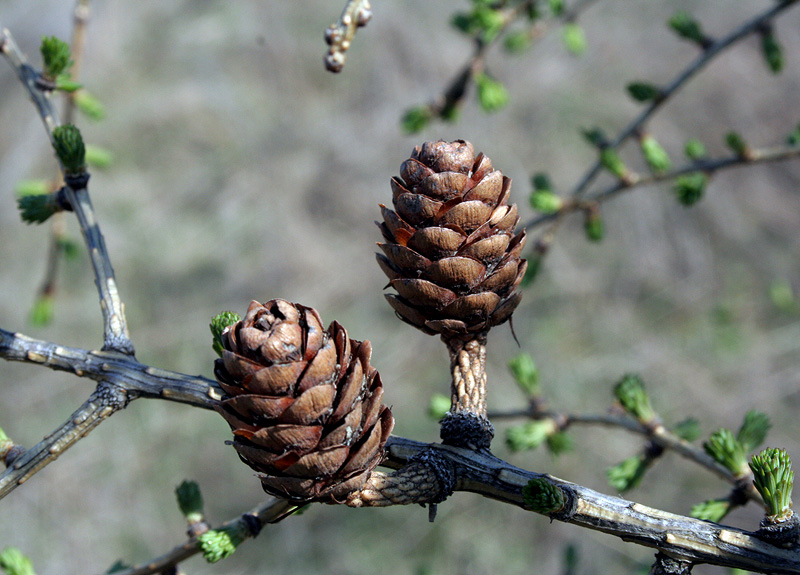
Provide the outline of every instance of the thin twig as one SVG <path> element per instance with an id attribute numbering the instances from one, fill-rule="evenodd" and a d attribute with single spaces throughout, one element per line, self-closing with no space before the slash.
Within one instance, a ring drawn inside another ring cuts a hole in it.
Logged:
<path id="1" fill-rule="evenodd" d="M 488 42 L 483 39 L 481 35 L 475 38 L 473 54 L 453 78 L 439 97 L 427 106 L 432 117 L 443 117 L 459 106 L 474 78 L 485 69 L 485 59 L 490 49 L 497 44 L 500 39 L 514 21 L 537 0 L 530 0 L 519 4 L 503 12 L 503 23 L 496 35 Z M 556 24 L 560 22 L 573 22 L 585 9 L 598 0 L 580 0 L 559 16 L 548 20 L 536 20 L 536 34 L 531 34 L 531 40 L 539 40 Z"/>
<path id="2" fill-rule="evenodd" d="M 50 236 L 44 277 L 38 291 L 37 300 L 54 297 L 56 290 L 57 275 L 59 262 L 64 255 L 64 242 L 66 235 L 65 217 L 62 211 L 51 215 Z M 89 15 L 89 0 L 78 0 L 73 15 L 73 29 L 71 49 L 71 54 L 73 63 L 71 67 L 71 80 L 79 81 L 83 59 L 86 33 L 86 26 Z M 73 123 L 75 108 L 75 92 L 64 92 L 63 116 L 65 124 Z M 60 189 L 64 182 L 59 173 L 59 179 L 54 189 Z"/>
<path id="3" fill-rule="evenodd" d="M 325 39 L 329 46 L 329 50 L 324 59 L 326 70 L 336 73 L 341 72 L 344 66 L 346 57 L 345 53 L 350 47 L 355 36 L 357 29 L 366 25 L 371 18 L 372 14 L 369 0 L 348 0 L 338 21 L 329 27 L 325 32 Z"/>
<path id="4" fill-rule="evenodd" d="M 456 474 L 456 490 L 475 492 L 490 498 L 524 508 L 521 488 L 534 478 L 544 478 L 560 486 L 572 502 L 568 513 L 556 514 L 551 518 L 606 532 L 639 544 L 660 549 L 687 560 L 767 572 L 800 574 L 800 553 L 776 548 L 755 538 L 751 533 L 648 508 L 619 498 L 606 496 L 586 488 L 544 475 L 519 469 L 497 458 L 485 450 L 475 451 L 454 446 L 422 443 L 392 436 L 387 443 L 389 457 L 387 467 L 400 468 L 422 449 L 433 450 L 452 464 Z M 138 397 L 130 390 L 148 388 L 150 396 L 176 400 L 172 393 L 183 394 L 192 387 L 196 394 L 203 386 L 209 394 L 216 386 L 204 380 L 147 367 L 122 354 L 73 349 L 35 340 L 0 330 L 0 357 L 42 364 L 52 368 L 71 371 L 79 375 L 108 382 L 103 389 L 114 390 L 127 400 Z M 24 475 L 15 470 L 15 466 L 0 477 L 9 492 L 20 478 L 28 478 L 37 468 L 27 466 Z M 195 396 L 194 401 L 200 407 L 213 407 L 214 399 L 210 396 Z M 85 411 L 113 409 L 112 403 L 99 397 L 97 406 Z M 65 437 L 87 432 L 91 427 L 72 430 L 65 424 Z M 41 453 L 31 450 L 34 454 L 21 456 L 21 466 Z M 60 454 L 70 443 L 50 442 Z M 160 391 L 147 386 L 163 384 Z M 175 553 L 188 552 L 181 545 Z M 172 378 L 158 379 L 166 373 Z M 84 419 L 91 424 L 99 419 Z M 84 410 L 75 415 L 84 416 Z"/>
<path id="5" fill-rule="evenodd" d="M 56 459 L 65 451 L 115 412 L 125 407 L 130 399 L 129 394 L 115 386 L 101 384 L 83 405 L 61 426 L 15 460 L 0 476 L 0 499 L 5 496 Z"/>
<path id="6" fill-rule="evenodd" d="M 123 304 L 119 296 L 113 270 L 97 220 L 86 188 L 74 190 L 67 186 L 67 195 L 78 219 L 94 270 L 96 284 L 100 298 L 100 305 L 104 321 L 104 350 L 114 350 L 131 355 L 135 354 L 133 345 L 129 337 Z M 0 46 L 5 57 L 12 66 L 35 104 L 52 144 L 54 128 L 59 125 L 58 117 L 47 94 L 35 84 L 40 74 L 27 64 L 8 30 L 3 29 L 0 39 Z"/>
<path id="7" fill-rule="evenodd" d="M 177 565 L 181 562 L 200 552 L 196 537 L 191 537 L 168 552 L 145 563 L 131 568 L 115 572 L 115 575 L 150 575 L 167 572 L 168 569 Z M 263 526 L 281 517 L 292 505 L 283 500 L 274 498 L 256 507 L 244 514 L 255 518 Z M 228 527 L 244 526 L 245 521 L 242 515 L 223 524 L 213 529 L 220 529 Z"/>
<path id="8" fill-rule="evenodd" d="M 648 119 L 666 103 L 685 84 L 704 67 L 723 51 L 749 35 L 757 31 L 783 11 L 796 4 L 798 0 L 784 0 L 741 25 L 726 36 L 714 42 L 662 89 L 660 97 L 655 100 L 626 127 L 617 136 L 607 147 L 615 149 L 641 129 Z M 599 158 L 590 168 L 573 189 L 572 194 L 578 196 L 584 194 L 592 182 L 601 172 L 604 166 Z"/>
<path id="9" fill-rule="evenodd" d="M 548 222 L 559 219 L 568 214 L 585 209 L 587 205 L 612 199 L 623 192 L 630 191 L 640 187 L 672 181 L 684 175 L 700 172 L 710 175 L 723 170 L 750 165 L 783 161 L 800 158 L 800 145 L 787 145 L 768 148 L 750 149 L 746 156 L 734 155 L 726 157 L 713 159 L 706 159 L 689 163 L 666 173 L 642 175 L 631 172 L 625 180 L 620 180 L 600 191 L 585 197 L 580 200 L 566 200 L 562 208 L 555 213 L 536 216 L 525 223 L 524 227 L 531 229 Z"/>

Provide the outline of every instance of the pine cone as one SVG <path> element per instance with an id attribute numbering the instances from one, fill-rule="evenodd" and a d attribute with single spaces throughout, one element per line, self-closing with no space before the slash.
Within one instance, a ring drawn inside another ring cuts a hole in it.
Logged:
<path id="1" fill-rule="evenodd" d="M 252 301 L 243 320 L 225 329 L 222 335 L 223 356 L 215 362 L 215 377 L 228 396 L 219 403 L 218 410 L 230 425 L 234 434 L 233 445 L 244 462 L 260 473 L 264 490 L 273 495 L 297 501 L 338 502 L 365 483 L 372 471 L 384 458 L 384 447 L 394 423 L 390 409 L 381 403 L 383 388 L 379 374 L 370 364 L 371 344 L 348 339 L 346 330 L 335 321 L 324 331 L 319 315 L 314 309 L 282 300 L 272 300 L 262 305 Z"/>
<path id="2" fill-rule="evenodd" d="M 401 178 L 393 178 L 391 182 L 394 211 L 381 205 L 384 220 L 379 226 L 387 243 L 379 244 L 384 254 L 376 254 L 379 264 L 397 293 L 385 296 L 400 318 L 429 334 L 439 333 L 446 337 L 485 331 L 508 320 L 521 299 L 521 294 L 517 289 L 528 263 L 519 257 L 525 242 L 525 231 L 513 235 L 519 218 L 516 205 L 506 205 L 511 180 L 492 168 L 491 160 L 481 153 L 475 158 L 472 144 L 462 140 L 452 142 L 436 141 L 417 146 L 401 167 Z"/>

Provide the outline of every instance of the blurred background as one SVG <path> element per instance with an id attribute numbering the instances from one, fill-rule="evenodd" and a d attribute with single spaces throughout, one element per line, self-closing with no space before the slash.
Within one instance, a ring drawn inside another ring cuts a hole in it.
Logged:
<path id="1" fill-rule="evenodd" d="M 357 34 L 342 75 L 323 71 L 323 30 L 340 15 L 345 0 L 265 1 L 93 2 L 82 81 L 108 108 L 103 122 L 78 121 L 87 141 L 113 151 L 113 165 L 92 175 L 90 190 L 112 259 L 139 361 L 162 368 L 211 377 L 213 357 L 207 323 L 220 310 L 244 311 L 251 299 L 285 298 L 317 308 L 325 321 L 339 320 L 355 339 L 370 339 L 397 421 L 396 434 L 428 442 L 438 439 L 438 424 L 426 414 L 431 394 L 448 390 L 448 360 L 443 344 L 396 320 L 381 294 L 386 280 L 374 261 L 379 203 L 390 203 L 389 180 L 416 144 L 428 139 L 469 139 L 514 181 L 512 197 L 528 220 L 529 177 L 547 169 L 558 192 L 568 191 L 597 157 L 579 131 L 596 125 L 616 135 L 641 109 L 623 91 L 630 80 L 665 83 L 697 55 L 697 48 L 676 38 L 665 23 L 678 8 L 693 11 L 711 36 L 721 36 L 774 1 L 599 1 L 581 17 L 589 47 L 579 59 L 566 52 L 557 30 L 522 56 L 491 51 L 487 69 L 508 86 L 510 106 L 486 115 L 470 96 L 457 124 L 435 124 L 414 137 L 401 132 L 402 111 L 437 97 L 473 49 L 448 23 L 455 11 L 469 9 L 469 2 L 374 1 L 372 22 Z M 605 205 L 606 239 L 598 245 L 585 241 L 580 216 L 563 225 L 542 272 L 513 317 L 519 348 L 506 324 L 489 336 L 489 400 L 492 411 L 522 407 L 525 401 L 506 369 L 508 360 L 523 350 L 535 357 L 551 408 L 574 412 L 604 412 L 612 404 L 611 387 L 626 371 L 641 373 L 665 422 L 699 418 L 704 437 L 721 426 L 736 430 L 750 408 L 768 412 L 775 423 L 766 444 L 784 447 L 799 461 L 800 314 L 791 294 L 800 293 L 800 161 L 720 172 L 697 207 L 683 208 L 667 186 L 638 189 Z M 132 565 L 161 554 L 185 539 L 173 489 L 185 478 L 199 481 L 211 523 L 230 519 L 265 500 L 258 482 L 227 445 L 228 427 L 216 414 L 163 401 L 137 400 L 1 502 L 0 547 L 15 545 L 31 556 L 39 575 L 103 572 L 119 559 Z M 578 557 L 574 573 L 635 573 L 651 564 L 653 551 L 469 494 L 459 492 L 441 506 L 433 525 L 421 507 L 359 510 L 321 505 L 265 530 L 230 558 L 212 567 L 197 556 L 181 566 L 187 573 L 479 574 L 563 573 L 568 548 Z M 28 319 L 45 266 L 48 226 L 27 226 L 18 219 L 14 188 L 22 179 L 51 177 L 56 167 L 40 121 L 10 68 L 3 61 L 0 74 L 0 327 L 62 344 L 94 349 L 102 346 L 101 321 L 90 265 L 85 255 L 62 266 L 53 324 L 32 327 Z M 728 155 L 722 138 L 733 129 L 757 147 L 781 144 L 797 123 L 800 86 L 800 10 L 792 9 L 776 23 L 788 60 L 778 78 L 767 71 L 755 36 L 720 56 L 653 119 L 650 130 L 679 164 L 686 139 L 700 137 L 713 155 Z M 0 425 L 16 442 L 30 446 L 63 422 L 93 389 L 91 381 L 27 365 L 4 363 L 0 372 Z M 642 440 L 619 429 L 574 427 L 575 450 L 555 459 L 545 449 L 513 455 L 502 442 L 506 427 L 517 422 L 499 422 L 494 452 L 521 467 L 548 473 L 611 494 L 604 470 L 639 451 Z M 683 515 L 703 499 L 726 496 L 730 487 L 708 472 L 668 452 L 626 498 Z M 42 35 L 70 36 L 72 1 L 0 0 L 0 18 L 35 65 Z M 753 504 L 725 521 L 754 530 L 761 515 Z M 71 237 L 80 242 L 78 227 L 68 218 Z M 639 169 L 635 148 L 624 154 Z M 696 573 L 725 573 L 706 565 Z"/>

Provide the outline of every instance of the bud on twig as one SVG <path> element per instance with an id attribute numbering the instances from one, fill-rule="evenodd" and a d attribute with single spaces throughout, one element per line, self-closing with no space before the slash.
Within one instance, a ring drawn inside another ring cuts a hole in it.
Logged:
<path id="1" fill-rule="evenodd" d="M 67 125 L 59 126 L 53 130 L 53 144 L 56 154 L 64 168 L 67 175 L 79 175 L 85 172 L 85 146 L 80 131 L 74 125 L 68 124 Z"/>
<path id="2" fill-rule="evenodd" d="M 565 508 L 567 499 L 562 488 L 556 485 L 544 478 L 536 478 L 531 480 L 522 488 L 523 499 L 526 507 L 535 512 L 545 514 L 557 513 Z"/>
<path id="3" fill-rule="evenodd" d="M 0 554 L 0 569 L 4 570 L 6 575 L 35 575 L 31 559 L 26 556 L 17 547 L 6 547 Z"/>

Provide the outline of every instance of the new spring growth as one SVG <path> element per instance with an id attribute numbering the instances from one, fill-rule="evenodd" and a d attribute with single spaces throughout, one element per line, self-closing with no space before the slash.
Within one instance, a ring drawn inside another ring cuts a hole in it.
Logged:
<path id="1" fill-rule="evenodd" d="M 474 76 L 477 88 L 479 102 L 482 109 L 487 112 L 494 112 L 503 108 L 508 104 L 509 98 L 509 93 L 503 84 L 485 73 L 481 72 Z"/>
<path id="2" fill-rule="evenodd" d="M 431 396 L 428 412 L 432 419 L 439 421 L 444 418 L 451 408 L 451 398 L 441 393 L 436 393 Z"/>
<path id="3" fill-rule="evenodd" d="M 699 139 L 693 138 L 687 141 L 685 145 L 684 151 L 687 158 L 695 162 L 701 160 L 707 156 L 707 151 L 705 146 Z"/>
<path id="4" fill-rule="evenodd" d="M 222 334 L 225 328 L 238 322 L 241 318 L 237 313 L 229 311 L 225 311 L 213 317 L 209 326 L 212 336 L 212 347 L 217 354 L 221 357 L 222 356 L 223 346 L 221 340 Z"/>
<path id="5" fill-rule="evenodd" d="M 752 409 L 746 414 L 743 422 L 737 434 L 737 438 L 746 453 L 752 452 L 762 444 L 766 439 L 768 432 L 772 425 L 767 415 Z"/>
<path id="6" fill-rule="evenodd" d="M 736 132 L 733 131 L 726 134 L 725 141 L 726 146 L 740 158 L 746 158 L 748 151 L 748 147 L 742 136 Z"/>
<path id="7" fill-rule="evenodd" d="M 545 514 L 555 513 L 563 510 L 566 504 L 567 500 L 562 489 L 544 478 L 533 478 L 522 488 L 523 499 L 526 507 L 535 512 Z"/>
<path id="8" fill-rule="evenodd" d="M 563 206 L 563 200 L 553 192 L 552 185 L 548 175 L 543 172 L 538 172 L 532 178 L 533 191 L 529 199 L 530 204 L 533 209 L 544 214 L 554 213 L 560 210 Z"/>
<path id="9" fill-rule="evenodd" d="M 672 164 L 669 156 L 666 151 L 652 136 L 646 134 L 641 137 L 640 146 L 644 157 L 651 170 L 656 173 L 662 173 L 670 169 Z"/>
<path id="10" fill-rule="evenodd" d="M 227 526 L 217 530 L 210 530 L 200 535 L 197 540 L 197 544 L 207 562 L 211 563 L 215 563 L 232 555 L 240 544 L 247 538 L 248 532 L 247 527 L 238 522 L 234 524 Z"/>
<path id="11" fill-rule="evenodd" d="M 678 202 L 687 207 L 695 204 L 701 200 L 704 194 L 708 181 L 708 176 L 702 172 L 694 172 L 676 178 L 675 182 L 672 189 Z"/>
<path id="12" fill-rule="evenodd" d="M 185 517 L 188 523 L 198 523 L 204 521 L 204 504 L 202 494 L 196 481 L 184 480 L 175 490 L 176 496 L 180 510 Z"/>
<path id="13" fill-rule="evenodd" d="M 640 102 L 656 101 L 661 99 L 662 93 L 658 87 L 650 83 L 644 82 L 633 82 L 625 86 L 629 94 L 635 101 Z"/>
<path id="14" fill-rule="evenodd" d="M 506 443 L 512 451 L 534 450 L 548 439 L 548 437 L 559 432 L 558 426 L 554 419 L 549 418 L 531 421 L 521 425 L 509 428 L 506 433 Z"/>
<path id="15" fill-rule="evenodd" d="M 26 556 L 16 547 L 6 547 L 0 554 L 0 568 L 4 571 L 6 575 L 35 575 L 31 560 Z"/>
<path id="16" fill-rule="evenodd" d="M 599 203 L 592 203 L 588 208 L 584 210 L 584 230 L 588 240 L 594 242 L 601 242 L 604 236 L 604 222 Z"/>
<path id="17" fill-rule="evenodd" d="M 670 28 L 682 38 L 688 40 L 697 44 L 705 49 L 712 43 L 711 39 L 705 35 L 700 24 L 692 15 L 685 11 L 678 11 L 670 18 L 669 23 Z"/>
<path id="18" fill-rule="evenodd" d="M 54 128 L 52 136 L 53 139 L 52 144 L 57 156 L 64 168 L 66 175 L 79 175 L 85 173 L 85 146 L 80 131 L 74 125 L 68 124 Z"/>
<path id="19" fill-rule="evenodd" d="M 626 374 L 622 378 L 614 387 L 614 395 L 627 413 L 635 418 L 641 423 L 645 425 L 653 423 L 656 418 L 656 414 L 651 405 L 650 400 L 644 388 L 644 384 L 641 378 L 635 374 Z"/>
<path id="20" fill-rule="evenodd" d="M 762 52 L 765 60 L 771 72 L 775 74 L 779 74 L 783 70 L 784 64 L 783 50 L 777 39 L 771 26 L 765 26 L 760 31 Z"/>
<path id="21" fill-rule="evenodd" d="M 754 475 L 754 485 L 762 497 L 767 508 L 767 514 L 772 522 L 781 522 L 787 520 L 793 515 L 791 493 L 792 495 L 794 473 L 791 467 L 791 459 L 784 449 L 767 448 L 758 454 L 754 455 L 749 465 Z"/>
<path id="22" fill-rule="evenodd" d="M 562 41 L 568 52 L 576 56 L 579 56 L 585 52 L 587 45 L 585 34 L 583 28 L 575 22 L 568 22 L 562 28 Z"/>
<path id="23" fill-rule="evenodd" d="M 54 81 L 60 76 L 68 73 L 73 63 L 71 59 L 71 52 L 69 44 L 53 36 L 48 37 L 43 37 L 40 47 L 43 63 L 43 73 L 46 79 L 50 81 Z"/>
<path id="24" fill-rule="evenodd" d="M 737 479 L 745 476 L 749 473 L 749 469 L 742 444 L 736 438 L 730 430 L 722 428 L 713 433 L 703 445 L 704 449 L 712 458 L 731 472 Z"/>
<path id="25" fill-rule="evenodd" d="M 708 500 L 693 506 L 690 513 L 691 516 L 701 520 L 711 521 L 717 523 L 721 521 L 728 513 L 731 509 L 731 504 L 729 498 L 721 498 Z"/>
<path id="26" fill-rule="evenodd" d="M 433 118 L 433 112 L 430 106 L 426 105 L 420 105 L 407 110 L 401 120 L 401 125 L 405 133 L 410 134 L 418 133 L 428 126 Z"/>
<path id="27" fill-rule="evenodd" d="M 538 396 L 541 392 L 539 381 L 539 372 L 532 357 L 528 354 L 524 353 L 520 353 L 508 361 L 508 366 L 517 384 L 527 396 Z"/>
<path id="28" fill-rule="evenodd" d="M 617 465 L 607 469 L 606 473 L 609 484 L 620 493 L 630 490 L 637 486 L 640 482 L 648 468 L 650 461 L 645 455 L 637 455 L 624 460 Z"/>

